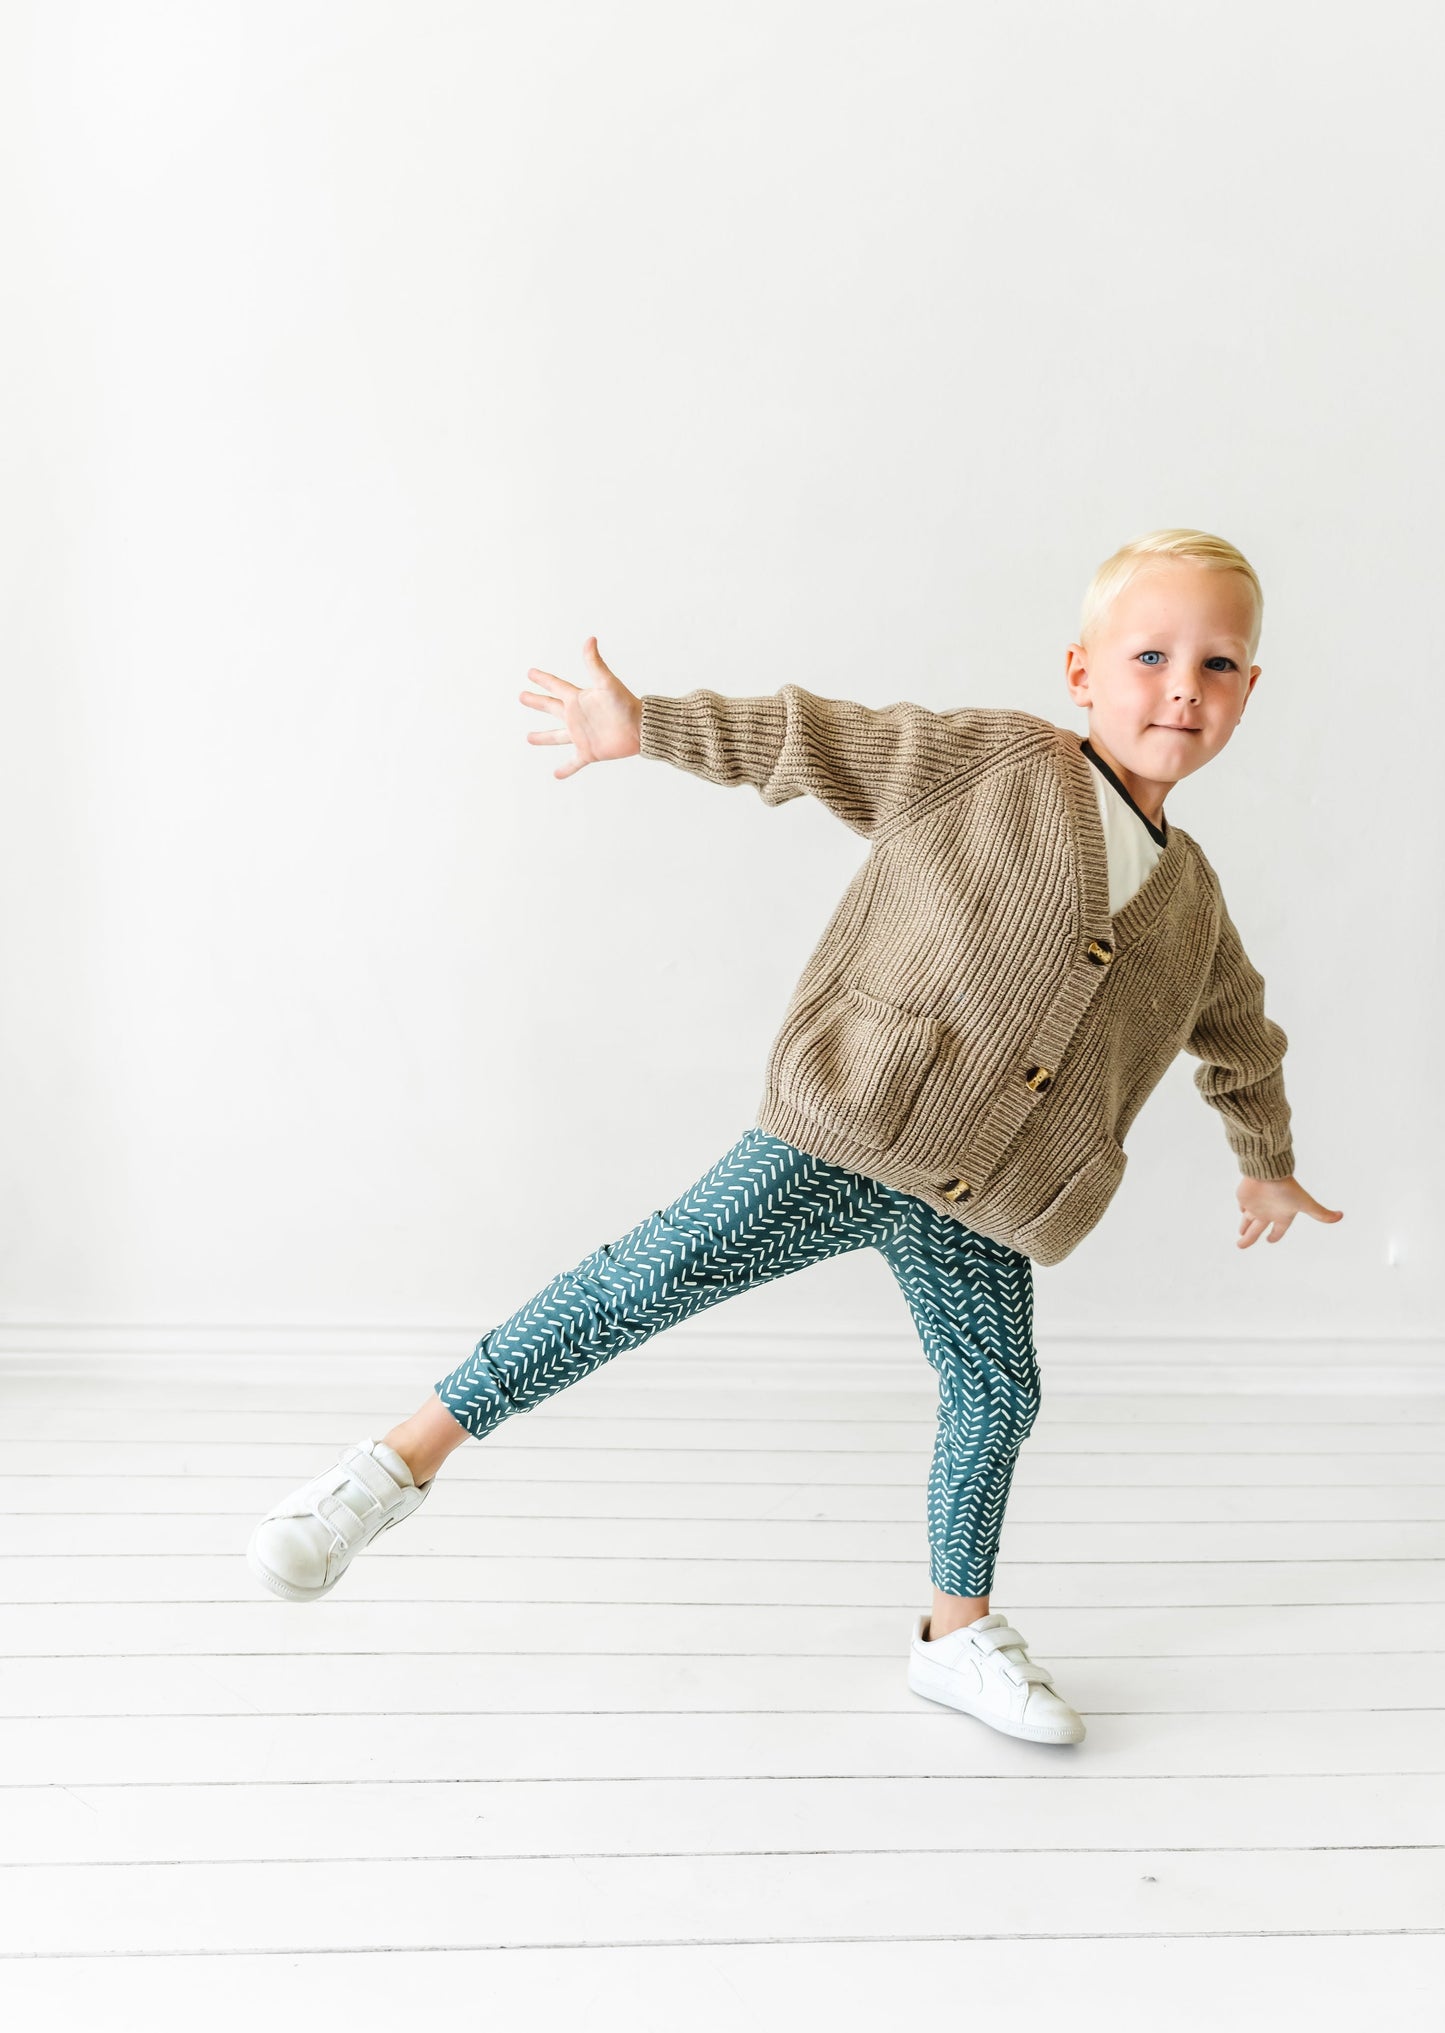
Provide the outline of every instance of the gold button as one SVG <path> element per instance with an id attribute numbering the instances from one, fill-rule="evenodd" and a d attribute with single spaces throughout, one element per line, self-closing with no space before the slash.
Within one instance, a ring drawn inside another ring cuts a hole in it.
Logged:
<path id="1" fill-rule="evenodd" d="M 1091 961 L 1100 966 L 1107 967 L 1115 956 L 1112 948 L 1108 943 L 1090 939 L 1085 949 Z"/>
<path id="2" fill-rule="evenodd" d="M 1026 1077 L 1026 1084 L 1033 1090 L 1037 1092 L 1041 1091 L 1049 1085 L 1053 1077 L 1052 1071 L 1045 1068 L 1036 1066 L 1028 1069 Z"/>
<path id="3" fill-rule="evenodd" d="M 967 1197 L 972 1190 L 968 1181 L 958 1178 L 942 1183 L 939 1190 L 944 1197 L 952 1202 Z"/>

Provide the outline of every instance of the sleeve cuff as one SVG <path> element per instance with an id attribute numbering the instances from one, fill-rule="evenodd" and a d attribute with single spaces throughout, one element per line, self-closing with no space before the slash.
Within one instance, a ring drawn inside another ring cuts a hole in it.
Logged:
<path id="1" fill-rule="evenodd" d="M 1292 1146 L 1287 1146 L 1284 1150 L 1271 1156 L 1238 1154 L 1237 1161 L 1242 1176 L 1262 1180 L 1283 1180 L 1294 1175 L 1295 1160 Z"/>
<path id="2" fill-rule="evenodd" d="M 640 697 L 641 709 L 639 735 L 641 756 L 651 759 L 668 761 L 678 751 L 681 717 L 678 711 L 679 701 L 669 696 L 646 694 Z"/>

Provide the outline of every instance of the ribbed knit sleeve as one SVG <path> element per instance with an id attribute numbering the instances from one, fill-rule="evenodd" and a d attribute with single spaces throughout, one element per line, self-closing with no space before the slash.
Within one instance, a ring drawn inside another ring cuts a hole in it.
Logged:
<path id="1" fill-rule="evenodd" d="M 1289 1042 L 1283 1029 L 1264 1014 L 1264 978 L 1251 964 L 1221 896 L 1221 929 L 1209 980 L 1184 1049 L 1203 1062 L 1193 1076 L 1199 1093 L 1223 1117 L 1226 1136 L 1244 1176 L 1261 1179 L 1290 1178 L 1295 1162 L 1289 1126 L 1291 1113 L 1280 1068 Z"/>
<path id="2" fill-rule="evenodd" d="M 729 697 L 702 687 L 679 697 L 641 696 L 641 753 L 723 785 L 752 784 L 767 805 L 777 805 L 805 794 L 820 800 L 853 830 L 865 837 L 987 750 L 992 714 L 964 710 L 942 715 L 909 700 L 879 707 L 821 696 L 791 682 L 767 697 Z"/>

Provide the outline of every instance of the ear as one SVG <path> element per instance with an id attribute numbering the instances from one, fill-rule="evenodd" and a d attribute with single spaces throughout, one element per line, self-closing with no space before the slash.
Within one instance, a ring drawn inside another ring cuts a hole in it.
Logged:
<path id="1" fill-rule="evenodd" d="M 1065 682 L 1071 699 L 1076 706 L 1087 707 L 1090 703 L 1088 684 L 1087 653 L 1083 645 L 1072 641 L 1066 648 Z"/>

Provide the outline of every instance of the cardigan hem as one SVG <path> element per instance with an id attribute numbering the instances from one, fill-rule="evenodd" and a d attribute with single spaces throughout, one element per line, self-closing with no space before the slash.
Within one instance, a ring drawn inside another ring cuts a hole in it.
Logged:
<path id="1" fill-rule="evenodd" d="M 887 1155 L 845 1131 L 804 1113 L 771 1086 L 755 1119 L 755 1126 L 821 1161 L 859 1173 L 896 1192 L 905 1193 L 1000 1246 L 1024 1254 L 1013 1237 L 1024 1224 L 1013 1224 L 1001 1230 L 992 1226 L 986 1212 L 982 1220 L 976 1218 L 971 1200 L 956 1202 L 946 1199 L 939 1188 L 950 1181 L 939 1181 L 914 1169 L 890 1165 Z"/>

